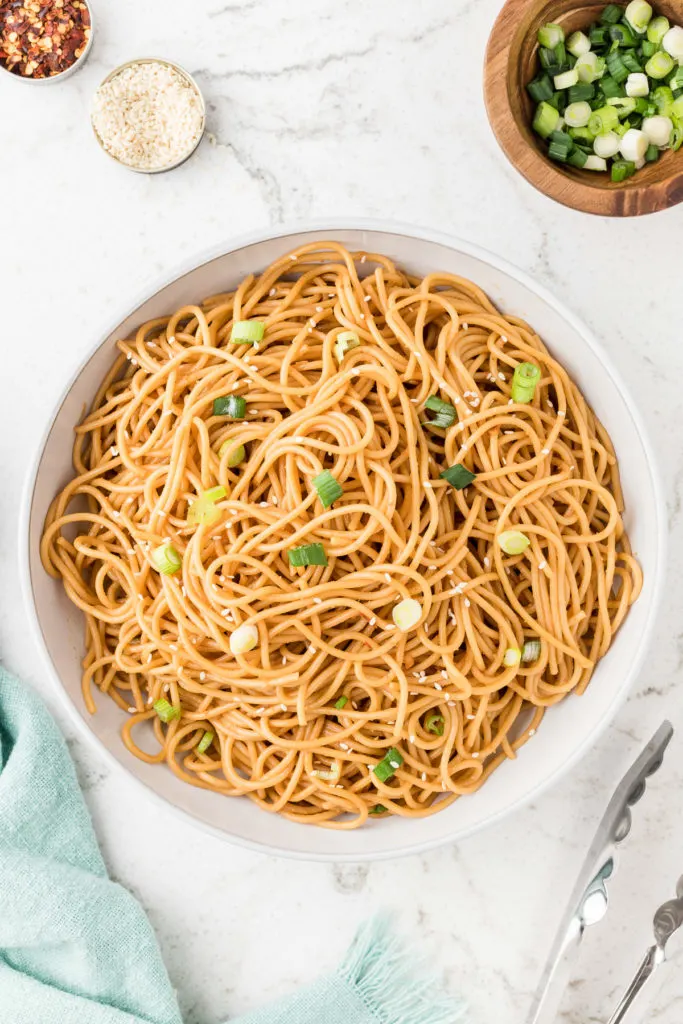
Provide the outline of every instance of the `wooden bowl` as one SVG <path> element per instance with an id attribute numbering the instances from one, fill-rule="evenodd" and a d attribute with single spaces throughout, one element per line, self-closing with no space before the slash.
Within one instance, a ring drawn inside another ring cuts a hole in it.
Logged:
<path id="1" fill-rule="evenodd" d="M 606 216 L 633 216 L 659 211 L 683 201 L 683 150 L 665 152 L 656 163 L 648 164 L 624 183 L 612 183 L 608 174 L 566 167 L 550 160 L 543 143 L 531 129 L 534 105 L 526 90 L 526 84 L 538 73 L 537 30 L 546 22 L 560 23 L 567 34 L 585 27 L 598 18 L 607 1 L 596 3 L 589 0 L 507 0 L 494 25 L 486 51 L 484 75 L 484 93 L 488 116 L 495 135 L 507 158 L 528 181 L 547 196 L 565 205 L 584 212 Z M 672 24 L 683 25 L 683 0 L 651 0 L 655 15 L 665 15 Z"/>

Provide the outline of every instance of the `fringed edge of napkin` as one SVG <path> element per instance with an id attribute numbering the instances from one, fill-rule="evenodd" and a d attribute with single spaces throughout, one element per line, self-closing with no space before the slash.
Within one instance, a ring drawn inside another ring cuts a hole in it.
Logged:
<path id="1" fill-rule="evenodd" d="M 460 1001 L 447 995 L 440 984 L 429 974 L 422 959 L 408 952 L 400 938 L 394 933 L 390 917 L 380 916 L 364 924 L 357 934 L 339 970 L 342 977 L 355 988 L 363 1002 L 382 1024 L 454 1024 L 465 1019 L 466 1006 Z"/>

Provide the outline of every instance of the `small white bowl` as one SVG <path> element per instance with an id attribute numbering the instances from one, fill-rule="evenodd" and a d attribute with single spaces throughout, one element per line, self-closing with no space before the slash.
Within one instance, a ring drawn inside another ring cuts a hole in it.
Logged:
<path id="1" fill-rule="evenodd" d="M 39 85 L 49 85 L 61 82 L 79 70 L 87 60 L 92 48 L 95 30 L 95 21 L 92 6 L 89 0 L 84 0 L 90 16 L 90 32 L 87 44 L 82 54 L 71 66 L 55 75 L 45 78 L 34 78 L 30 76 L 22 76 L 11 71 L 0 63 L 0 71 L 14 80 Z"/>
<path id="2" fill-rule="evenodd" d="M 101 148 L 109 158 L 128 170 L 138 173 L 149 174 L 159 174 L 172 170 L 186 162 L 196 150 L 204 136 L 206 124 L 206 108 L 204 98 L 199 85 L 190 73 L 180 65 L 167 59 L 155 57 L 144 57 L 127 61 L 112 70 L 100 83 L 96 92 L 125 69 L 132 66 L 149 63 L 159 64 L 172 69 L 185 79 L 194 92 L 200 103 L 202 115 L 200 132 L 196 140 L 187 152 L 174 162 L 159 168 L 149 169 L 136 167 L 121 160 L 108 150 L 93 123 L 91 114 L 91 126 L 96 139 Z"/>
<path id="3" fill-rule="evenodd" d="M 305 859 L 337 861 L 370 860 L 417 853 L 459 839 L 486 826 L 534 798 L 580 760 L 616 712 L 643 665 L 662 591 L 666 536 L 665 503 L 655 467 L 656 461 L 642 422 L 613 365 L 583 324 L 528 275 L 472 244 L 410 227 L 368 221 L 354 224 L 326 223 L 307 228 L 244 238 L 183 267 L 160 284 L 158 289 L 135 299 L 110 326 L 68 384 L 52 417 L 30 474 L 23 503 L 20 543 L 23 583 L 30 618 L 63 701 L 84 740 L 95 746 L 110 765 L 120 766 L 176 812 L 218 836 L 259 851 Z M 441 269 L 474 280 L 501 309 L 526 318 L 579 385 L 611 436 L 620 462 L 628 532 L 644 573 L 644 589 L 583 696 L 573 696 L 549 710 L 537 735 L 520 752 L 517 760 L 503 763 L 478 792 L 427 818 L 381 820 L 355 831 L 330 830 L 295 823 L 262 810 L 247 799 L 222 796 L 184 784 L 164 766 L 144 764 L 127 751 L 118 732 L 125 715 L 104 695 L 95 716 L 88 715 L 81 696 L 82 614 L 67 598 L 61 584 L 45 574 L 39 559 L 39 544 L 46 511 L 52 499 L 72 476 L 73 427 L 91 401 L 114 356 L 116 339 L 128 337 L 142 322 L 235 286 L 246 274 L 258 271 L 285 252 L 312 241 L 333 238 L 353 249 L 384 253 L 417 274 Z"/>

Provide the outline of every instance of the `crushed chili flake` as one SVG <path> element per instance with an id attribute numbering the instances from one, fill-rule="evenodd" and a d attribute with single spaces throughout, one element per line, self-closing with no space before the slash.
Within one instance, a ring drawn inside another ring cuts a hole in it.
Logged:
<path id="1" fill-rule="evenodd" d="M 0 64 L 7 70 L 22 77 L 39 78 L 53 77 L 67 70 L 81 57 L 89 41 L 91 30 L 90 10 L 84 0 L 0 0 Z"/>

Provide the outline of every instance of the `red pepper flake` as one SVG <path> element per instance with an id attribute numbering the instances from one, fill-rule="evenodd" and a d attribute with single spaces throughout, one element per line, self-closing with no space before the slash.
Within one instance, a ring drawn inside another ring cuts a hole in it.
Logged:
<path id="1" fill-rule="evenodd" d="M 84 0 L 48 0 L 0 0 L 0 65 L 11 72 L 23 77 L 42 78 L 52 77 L 65 71 L 75 63 L 85 50 L 91 34 L 90 10 Z"/>

